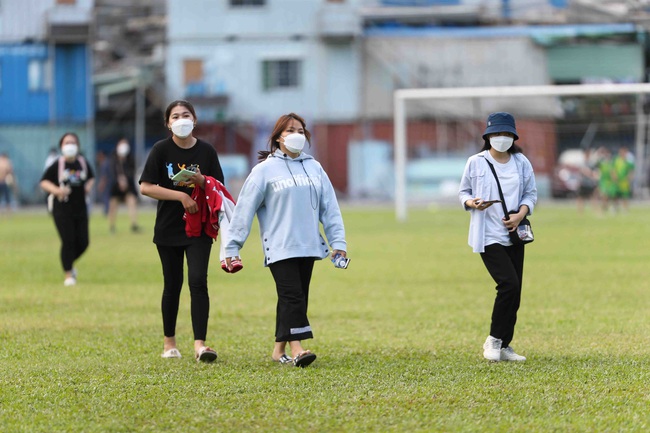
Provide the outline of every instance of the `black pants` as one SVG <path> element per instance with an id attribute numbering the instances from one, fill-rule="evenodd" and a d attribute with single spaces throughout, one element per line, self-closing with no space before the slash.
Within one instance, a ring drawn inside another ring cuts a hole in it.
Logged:
<path id="1" fill-rule="evenodd" d="M 192 243 L 185 246 L 170 246 L 156 245 L 161 261 L 164 280 L 164 286 L 161 304 L 164 332 L 165 337 L 174 337 L 180 300 L 180 295 L 184 278 L 184 255 L 187 259 L 188 278 L 191 300 L 191 314 L 194 340 L 206 340 L 210 303 L 207 284 L 207 279 L 209 260 L 212 244 L 212 240 L 208 238 L 191 238 Z"/>
<path id="2" fill-rule="evenodd" d="M 68 272 L 72 270 L 74 263 L 85 251 L 89 244 L 89 231 L 88 218 L 87 214 L 71 215 L 55 213 L 53 217 L 61 242 L 60 257 L 62 265 L 64 271 Z"/>
<path id="3" fill-rule="evenodd" d="M 507 347 L 513 339 L 515 325 L 517 320 L 517 314 L 520 304 L 521 297 L 524 257 L 524 245 L 506 247 L 499 244 L 492 244 L 485 247 L 485 252 L 481 253 L 481 257 L 488 271 L 496 283 L 496 296 L 492 313 L 490 335 L 502 340 L 502 347 Z"/>
<path id="4" fill-rule="evenodd" d="M 276 328 L 275 332 L 276 342 L 297 341 L 313 337 L 307 314 L 309 287 L 315 260 L 313 257 L 301 257 L 284 260 L 268 265 L 275 281 L 278 298 L 276 313 Z"/>

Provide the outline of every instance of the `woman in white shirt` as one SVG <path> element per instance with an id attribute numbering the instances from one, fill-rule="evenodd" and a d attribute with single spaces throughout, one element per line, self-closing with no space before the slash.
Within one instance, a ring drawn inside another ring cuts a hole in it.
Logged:
<path id="1" fill-rule="evenodd" d="M 497 294 L 493 305 L 490 332 L 483 346 L 483 356 L 490 361 L 525 361 L 526 357 L 516 354 L 510 344 L 513 338 L 521 296 L 524 259 L 524 245 L 512 245 L 508 231 L 514 231 L 522 220 L 532 213 L 537 200 L 537 192 L 534 174 L 531 163 L 522 153 L 521 148 L 513 143 L 519 138 L 516 130 L 514 117 L 510 113 L 498 112 L 489 115 L 483 137 L 484 143 L 482 151 L 468 159 L 461 181 L 459 193 L 460 202 L 471 214 L 468 242 L 475 252 L 480 254 L 486 268 L 496 283 Z M 505 218 L 503 206 L 494 200 L 501 200 L 497 184 L 489 163 L 493 165 L 501 186 L 506 207 L 510 211 L 509 220 Z"/>

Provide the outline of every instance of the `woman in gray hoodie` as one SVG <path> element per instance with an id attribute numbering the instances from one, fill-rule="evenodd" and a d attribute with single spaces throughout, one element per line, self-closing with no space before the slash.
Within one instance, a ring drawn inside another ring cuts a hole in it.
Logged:
<path id="1" fill-rule="evenodd" d="M 322 167 L 314 158 L 302 151 L 305 142 L 310 142 L 310 133 L 303 118 L 293 113 L 279 117 L 269 139 L 269 151 L 259 151 L 260 163 L 252 169 L 242 188 L 230 223 L 225 250 L 227 267 L 232 270 L 232 261 L 239 258 L 239 252 L 247 238 L 255 215 L 258 219 L 264 256 L 264 265 L 269 267 L 275 281 L 278 297 L 276 318 L 275 343 L 271 359 L 284 364 L 291 363 L 298 367 L 306 367 L 316 359 L 316 354 L 302 348 L 301 340 L 314 338 L 307 315 L 309 289 L 314 262 L 329 256 L 331 246 L 333 257 L 338 254 L 346 258 L 345 230 L 340 210 L 332 184 Z M 320 235 L 319 224 L 322 224 L 327 241 Z M 293 359 L 285 353 L 288 342 Z"/>

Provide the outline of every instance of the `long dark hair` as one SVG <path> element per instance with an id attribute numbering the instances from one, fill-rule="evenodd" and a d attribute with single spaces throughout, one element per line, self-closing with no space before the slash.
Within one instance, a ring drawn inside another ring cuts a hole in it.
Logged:
<path id="1" fill-rule="evenodd" d="M 306 139 L 311 147 L 310 137 L 311 139 L 311 134 L 306 127 L 306 123 L 304 119 L 295 113 L 288 113 L 290 114 L 283 115 L 278 119 L 273 129 L 268 141 L 269 146 L 269 150 L 258 151 L 258 160 L 261 161 L 265 160 L 268 156 L 277 150 L 280 146 L 277 140 L 280 138 L 281 134 L 292 120 L 297 120 L 302 125 Z"/>
<path id="2" fill-rule="evenodd" d="M 64 142 L 65 137 L 70 136 L 74 137 L 77 143 L 77 145 L 79 149 L 80 152 L 81 148 L 81 144 L 79 138 L 77 134 L 73 132 L 66 132 L 60 137 L 59 142 L 59 148 L 61 148 Z"/>
<path id="3" fill-rule="evenodd" d="M 175 100 L 169 104 L 165 111 L 164 120 L 166 128 L 169 122 L 169 118 L 171 114 L 172 109 L 177 106 L 182 106 L 188 109 L 194 118 L 195 123 L 198 120 L 196 114 L 195 110 L 192 104 L 185 100 Z"/>

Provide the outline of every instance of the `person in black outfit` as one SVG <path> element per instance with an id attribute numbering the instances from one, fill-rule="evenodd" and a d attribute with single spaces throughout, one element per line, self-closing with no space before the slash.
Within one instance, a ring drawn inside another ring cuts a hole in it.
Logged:
<path id="1" fill-rule="evenodd" d="M 115 233 L 115 226 L 118 208 L 120 202 L 125 202 L 128 210 L 131 224 L 131 231 L 135 233 L 139 231 L 139 227 L 137 223 L 137 193 L 135 181 L 135 161 L 132 154 L 128 140 L 124 139 L 119 140 L 115 148 L 110 157 L 109 168 L 110 172 L 108 177 L 111 181 L 109 189 L 110 198 L 108 211 L 109 227 L 111 233 Z"/>
<path id="2" fill-rule="evenodd" d="M 75 133 L 67 132 L 60 138 L 59 145 L 62 155 L 57 159 L 45 170 L 40 183 L 41 188 L 52 196 L 52 215 L 61 240 L 60 256 L 65 275 L 64 285 L 71 286 L 76 284 L 77 274 L 74 263 L 85 251 L 89 245 L 88 210 L 86 199 L 92 189 L 94 180 L 94 172 L 83 156 L 79 155 L 79 138 Z"/>
<path id="3" fill-rule="evenodd" d="M 144 170 L 139 180 L 141 193 L 158 200 L 153 242 L 156 244 L 163 270 L 164 286 L 161 305 L 164 331 L 163 358 L 180 358 L 181 354 L 177 348 L 175 335 L 180 295 L 183 282 L 183 261 L 186 256 L 188 271 L 188 281 L 191 298 L 191 313 L 194 337 L 194 348 L 197 361 L 212 362 L 217 358 L 217 352 L 205 345 L 210 305 L 207 284 L 208 265 L 213 239 L 203 232 L 200 237 L 188 237 L 185 230 L 184 213 L 193 214 L 198 211 L 198 204 L 190 197 L 194 187 L 205 187 L 205 175 L 213 177 L 223 183 L 224 177 L 215 147 L 204 141 L 196 138 L 191 134 L 197 119 L 193 106 L 187 101 L 178 100 L 171 103 L 165 111 L 165 124 L 172 132 L 172 136 L 154 144 L 145 164 Z M 173 181 L 172 177 L 183 169 L 187 169 L 196 172 L 186 181 Z"/>

